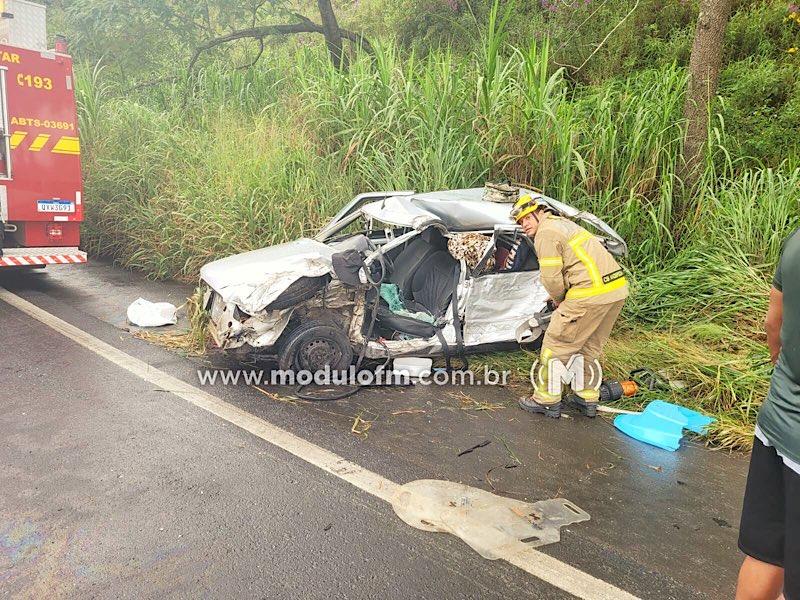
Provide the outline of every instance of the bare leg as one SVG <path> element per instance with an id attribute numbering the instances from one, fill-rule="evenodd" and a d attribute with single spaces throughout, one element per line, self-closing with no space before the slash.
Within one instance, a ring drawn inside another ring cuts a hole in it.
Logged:
<path id="1" fill-rule="evenodd" d="M 783 581 L 784 573 L 782 568 L 763 562 L 747 556 L 743 563 L 739 574 L 736 595 L 736 600 L 777 600 L 782 597 Z"/>

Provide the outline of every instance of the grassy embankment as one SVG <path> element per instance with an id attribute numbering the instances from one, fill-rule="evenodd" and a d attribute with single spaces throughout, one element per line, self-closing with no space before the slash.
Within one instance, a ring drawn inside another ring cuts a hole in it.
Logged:
<path id="1" fill-rule="evenodd" d="M 606 371 L 620 375 L 637 366 L 654 366 L 686 386 L 671 398 L 719 417 L 712 440 L 726 447 L 747 447 L 758 405 L 765 396 L 770 369 L 761 329 L 769 283 L 783 237 L 797 225 L 800 170 L 786 165 L 773 169 L 748 167 L 729 152 L 730 144 L 718 118 L 709 134 L 712 151 L 697 190 L 687 194 L 677 176 L 681 143 L 680 119 L 685 83 L 684 70 L 672 67 L 644 71 L 591 88 L 572 90 L 560 71 L 549 70 L 547 45 L 510 50 L 501 33 L 494 33 L 466 61 L 442 50 L 423 58 L 402 54 L 394 45 L 379 45 L 374 59 L 359 57 L 346 74 L 333 70 L 320 49 L 261 63 L 257 69 L 233 73 L 212 66 L 199 73 L 188 96 L 183 84 L 125 94 L 97 72 L 83 71 L 79 81 L 81 129 L 85 151 L 89 249 L 156 276 L 194 279 L 200 266 L 210 259 L 271 244 L 314 231 L 344 202 L 360 191 L 379 189 L 436 189 L 474 186 L 505 176 L 541 187 L 549 194 L 602 216 L 629 241 L 633 293 L 606 357 Z M 531 358 L 516 352 L 489 360 L 526 372 Z"/>

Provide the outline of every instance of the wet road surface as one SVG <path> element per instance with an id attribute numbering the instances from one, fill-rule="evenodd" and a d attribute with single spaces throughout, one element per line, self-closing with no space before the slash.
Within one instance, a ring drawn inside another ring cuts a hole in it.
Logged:
<path id="1" fill-rule="evenodd" d="M 502 561 L 486 561 L 455 537 L 415 530 L 398 519 L 390 506 L 120 368 L 5 303 L 0 301 L 0 465 L 0 593 L 12 597 L 144 597 L 375 598 L 566 598 L 567 594 Z M 627 440 L 604 419 L 543 420 L 513 408 L 514 392 L 499 387 L 370 389 L 336 403 L 309 403 L 288 399 L 291 391 L 278 389 L 272 397 L 244 384 L 203 388 L 227 402 L 394 481 L 443 478 L 525 501 L 564 496 L 591 514 L 592 520 L 562 529 L 562 541 L 541 551 L 642 598 L 731 598 L 739 556 L 735 542 L 747 458 L 688 444 L 674 454 Z M 96 261 L 88 265 L 0 275 L 0 285 L 63 320 L 166 373 L 197 386 L 197 366 L 227 366 L 226 358 L 187 359 L 133 337 L 125 328 L 125 307 L 138 297 L 181 304 L 193 286 L 154 282 Z M 364 436 L 351 432 L 356 416 L 370 425 Z M 459 452 L 486 441 L 491 443 L 459 458 Z"/>

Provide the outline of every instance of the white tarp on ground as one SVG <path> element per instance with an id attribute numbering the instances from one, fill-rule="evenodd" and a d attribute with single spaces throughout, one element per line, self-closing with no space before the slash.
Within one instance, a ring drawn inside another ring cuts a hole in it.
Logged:
<path id="1" fill-rule="evenodd" d="M 127 308 L 127 319 L 132 324 L 141 327 L 155 327 L 167 325 L 173 325 L 177 323 L 176 306 L 170 303 L 164 302 L 154 303 L 142 298 L 139 298 Z"/>

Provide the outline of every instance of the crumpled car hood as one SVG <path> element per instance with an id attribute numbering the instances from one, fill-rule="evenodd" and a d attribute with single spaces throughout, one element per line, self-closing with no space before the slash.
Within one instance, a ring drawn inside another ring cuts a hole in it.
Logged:
<path id="1" fill-rule="evenodd" d="M 305 237 L 294 241 L 224 258 L 204 265 L 200 272 L 201 279 L 220 295 L 225 303 L 234 303 L 243 311 L 252 315 L 262 310 L 272 302 L 295 281 L 302 277 L 314 277 L 324 275 L 332 271 L 331 257 L 335 250 L 320 242 Z"/>

